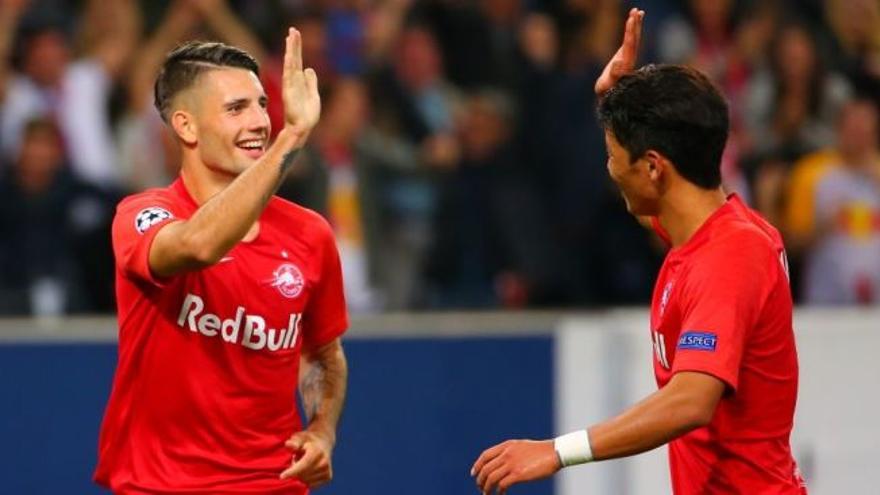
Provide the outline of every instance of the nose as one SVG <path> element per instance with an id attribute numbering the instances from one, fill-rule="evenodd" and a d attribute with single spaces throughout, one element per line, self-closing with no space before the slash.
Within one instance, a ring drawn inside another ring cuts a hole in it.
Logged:
<path id="1" fill-rule="evenodd" d="M 267 110 L 258 105 L 253 105 L 248 110 L 245 124 L 249 132 L 269 133 L 270 127 L 270 121 Z"/>

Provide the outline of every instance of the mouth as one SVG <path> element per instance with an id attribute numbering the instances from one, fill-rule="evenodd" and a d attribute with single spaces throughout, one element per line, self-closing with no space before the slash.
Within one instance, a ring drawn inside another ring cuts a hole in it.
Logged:
<path id="1" fill-rule="evenodd" d="M 255 138 L 238 141 L 235 145 L 244 152 L 244 154 L 253 159 L 258 159 L 264 154 L 265 150 L 266 140 L 263 138 Z"/>

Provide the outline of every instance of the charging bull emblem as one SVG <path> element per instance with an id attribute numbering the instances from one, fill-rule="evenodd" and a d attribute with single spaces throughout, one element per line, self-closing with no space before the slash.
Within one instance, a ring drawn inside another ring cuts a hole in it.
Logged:
<path id="1" fill-rule="evenodd" d="M 288 298 L 295 298 L 302 292 L 304 285 L 304 279 L 302 274 L 298 268 L 294 265 L 289 263 L 284 263 L 277 268 L 273 273 L 274 279 L 271 285 L 277 288 L 281 294 Z"/>

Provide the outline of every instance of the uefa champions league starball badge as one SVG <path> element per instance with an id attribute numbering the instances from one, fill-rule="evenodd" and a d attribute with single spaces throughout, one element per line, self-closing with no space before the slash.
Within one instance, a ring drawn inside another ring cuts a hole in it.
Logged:
<path id="1" fill-rule="evenodd" d="M 167 219 L 174 217 L 168 210 L 160 207 L 149 207 L 142 210 L 136 215 L 135 222 L 135 227 L 139 234 L 143 234 L 151 227 Z"/>

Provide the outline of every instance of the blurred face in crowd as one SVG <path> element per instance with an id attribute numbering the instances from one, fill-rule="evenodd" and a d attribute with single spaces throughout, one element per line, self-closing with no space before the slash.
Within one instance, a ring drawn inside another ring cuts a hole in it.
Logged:
<path id="1" fill-rule="evenodd" d="M 815 47 L 810 34 L 799 27 L 792 26 L 785 29 L 777 43 L 775 56 L 777 60 L 777 66 L 781 69 L 783 77 L 788 80 L 805 82 L 809 81 L 811 75 L 815 69 L 816 63 Z"/>
<path id="2" fill-rule="evenodd" d="M 215 172 L 236 177 L 264 154 L 270 131 L 270 123 L 266 107 L 268 102 L 261 83 L 255 74 L 249 70 L 237 68 L 218 68 L 203 73 L 191 87 L 177 95 L 175 103 L 179 109 L 173 113 L 171 121 L 185 149 L 193 150 L 205 166 Z"/>
<path id="3" fill-rule="evenodd" d="M 478 96 L 470 99 L 462 127 L 461 138 L 464 153 L 470 158 L 478 160 L 487 158 L 505 142 L 509 133 L 509 127 L 501 112 L 490 99 Z"/>
<path id="4" fill-rule="evenodd" d="M 25 45 L 23 60 L 23 71 L 39 85 L 48 86 L 56 85 L 60 82 L 70 58 L 70 53 L 66 39 L 61 32 L 54 30 L 46 30 L 30 36 Z"/>
<path id="5" fill-rule="evenodd" d="M 842 108 L 838 123 L 838 147 L 845 156 L 852 156 L 860 158 L 869 153 L 876 153 L 878 149 L 878 134 L 880 130 L 878 126 L 878 110 L 872 102 L 865 100 L 857 100 L 849 103 Z"/>
<path id="6" fill-rule="evenodd" d="M 658 214 L 660 193 L 659 180 L 659 170 L 644 157 L 632 162 L 629 153 L 617 140 L 609 130 L 605 130 L 606 149 L 608 154 L 607 167 L 610 176 L 619 189 L 631 214 L 641 216 Z"/>
<path id="7" fill-rule="evenodd" d="M 697 23 L 702 31 L 717 33 L 725 33 L 729 20 L 731 9 L 733 5 L 731 0 L 690 0 L 690 6 Z"/>
<path id="8" fill-rule="evenodd" d="M 23 137 L 17 161 L 17 173 L 20 185 L 28 192 L 37 193 L 45 190 L 51 183 L 62 164 L 64 156 L 61 140 L 56 128 L 50 124 L 45 124 L 32 127 L 26 130 Z"/>
<path id="9" fill-rule="evenodd" d="M 333 92 L 323 116 L 321 125 L 325 130 L 325 134 L 336 136 L 338 140 L 347 141 L 354 140 L 367 122 L 369 110 L 369 101 L 366 89 L 362 83 L 355 79 L 341 79 L 334 86 Z"/>
<path id="10" fill-rule="evenodd" d="M 398 47 L 397 67 L 397 73 L 402 82 L 411 90 L 421 90 L 435 82 L 441 76 L 441 56 L 435 40 L 429 32 L 422 28 L 410 28 L 402 34 Z"/>

